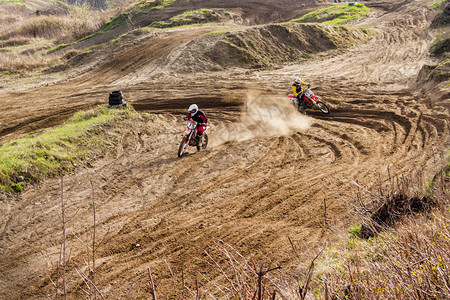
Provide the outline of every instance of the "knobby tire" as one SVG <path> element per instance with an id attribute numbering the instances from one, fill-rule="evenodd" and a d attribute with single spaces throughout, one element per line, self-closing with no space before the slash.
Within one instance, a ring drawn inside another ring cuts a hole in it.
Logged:
<path id="1" fill-rule="evenodd" d="M 182 140 L 179 147 L 178 152 L 178 157 L 181 157 L 185 152 L 187 147 L 186 142 L 187 144 L 187 136 L 184 136 Z"/>
<path id="2" fill-rule="evenodd" d="M 330 111 L 328 107 L 328 106 L 321 102 L 319 102 L 318 101 L 317 106 L 321 112 L 325 114 L 329 114 L 330 112 Z"/>

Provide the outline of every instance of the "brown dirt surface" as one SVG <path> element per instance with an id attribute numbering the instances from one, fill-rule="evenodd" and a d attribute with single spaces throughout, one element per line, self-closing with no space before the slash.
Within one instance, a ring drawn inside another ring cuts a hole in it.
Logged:
<path id="1" fill-rule="evenodd" d="M 107 299 L 149 299 L 147 267 L 151 268 L 161 297 L 169 299 L 192 298 L 192 294 L 181 288 L 182 282 L 193 291 L 195 279 L 201 280 L 203 292 L 226 299 L 214 286 L 218 268 L 205 264 L 203 250 L 219 239 L 231 245 L 250 260 L 288 267 L 296 263 L 288 238 L 292 240 L 307 263 L 316 247 L 336 240 L 358 219 L 348 213 L 348 202 L 355 191 L 354 181 L 369 188 L 388 183 L 390 178 L 419 172 L 429 180 L 445 161 L 450 141 L 448 101 L 426 102 L 417 94 L 417 76 L 423 65 L 434 62 L 428 53 L 433 37 L 429 28 L 434 14 L 423 0 L 403 1 L 367 1 L 373 9 L 370 15 L 354 24 L 378 30 L 366 43 L 357 43 L 347 50 L 329 47 L 299 60 L 276 60 L 277 53 L 269 54 L 274 59 L 263 68 L 240 68 L 221 65 L 214 69 L 202 54 L 205 49 L 213 49 L 223 38 L 204 35 L 217 30 L 230 30 L 228 42 L 248 31 L 271 35 L 285 25 L 271 25 L 233 30 L 233 25 L 216 25 L 151 31 L 129 40 L 117 48 L 107 46 L 80 69 L 42 76 L 37 86 L 31 78 L 20 86 L 5 86 L 0 91 L 0 143 L 62 123 L 76 111 L 106 104 L 108 92 L 119 89 L 124 92 L 125 100 L 142 113 L 141 120 L 125 128 L 118 144 L 102 158 L 80 167 L 75 174 L 65 175 L 63 187 L 67 219 L 67 254 L 71 258 L 67 272 L 70 299 L 81 299 L 83 283 L 74 268 L 86 270 L 86 248 L 80 240 L 90 244 L 93 229 L 92 186 L 95 193 L 97 250 L 97 285 Z M 61 179 L 49 179 L 39 185 L 29 186 L 20 194 L 2 194 L 0 201 L 0 299 L 44 299 L 55 294 L 49 278 L 55 279 L 61 239 Z M 178 144 L 185 125 L 181 117 L 191 103 L 197 103 L 210 119 L 210 144 L 207 150 L 177 158 Z M 294 75 L 300 75 L 331 108 L 330 116 L 309 109 L 306 116 L 294 111 L 287 97 Z M 250 1 L 248 6 L 234 1 L 242 11 L 252 11 L 254 18 L 248 23 L 255 24 L 260 6 L 265 20 L 286 20 L 289 14 L 274 18 L 274 1 Z M 288 9 L 290 1 L 277 1 L 279 5 L 295 17 L 295 9 Z M 324 205 L 326 201 L 328 229 L 324 227 Z"/>

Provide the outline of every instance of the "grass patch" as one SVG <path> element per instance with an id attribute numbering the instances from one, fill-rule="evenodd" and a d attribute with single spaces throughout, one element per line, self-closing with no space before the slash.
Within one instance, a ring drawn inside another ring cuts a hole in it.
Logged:
<path id="1" fill-rule="evenodd" d="M 213 36 L 219 36 L 227 33 L 230 32 L 230 29 L 221 29 L 219 30 L 215 30 L 207 33 L 204 35 Z"/>
<path id="2" fill-rule="evenodd" d="M 143 1 L 138 3 L 137 7 L 140 8 L 149 8 L 152 10 L 160 10 L 168 6 L 170 6 L 177 0 L 150 0 L 148 1 Z"/>
<path id="3" fill-rule="evenodd" d="M 187 11 L 183 13 L 171 18 L 172 19 L 181 17 L 194 14 L 210 14 L 214 12 L 212 9 L 203 8 L 201 9 L 193 10 L 191 11 Z"/>
<path id="4" fill-rule="evenodd" d="M 348 231 L 349 234 L 347 235 L 350 237 L 356 237 L 360 236 L 361 232 L 362 225 L 357 225 L 350 227 Z"/>
<path id="5" fill-rule="evenodd" d="M 334 25 L 343 25 L 349 22 L 357 19 L 369 13 L 370 9 L 363 4 L 356 4 L 335 5 L 328 7 L 319 9 L 309 13 L 300 18 L 291 20 L 290 22 L 306 23 L 311 22 L 316 22 L 329 24 Z"/>
<path id="6" fill-rule="evenodd" d="M 105 23 L 100 30 L 99 30 L 92 35 L 94 35 L 106 32 L 106 31 L 114 28 L 119 27 L 125 24 L 129 18 L 129 13 L 127 12 L 123 13 L 121 13 Z"/>
<path id="7" fill-rule="evenodd" d="M 177 0 L 162 0 L 162 1 L 160 0 L 161 4 L 153 8 L 155 11 L 155 9 L 157 10 L 162 9 L 166 7 L 170 6 Z"/>
<path id="8" fill-rule="evenodd" d="M 171 18 L 167 21 L 156 21 L 149 25 L 149 27 L 158 28 L 178 27 L 188 25 L 194 24 L 205 23 L 209 21 L 210 19 L 214 19 L 219 20 L 220 18 L 219 14 L 211 9 L 202 8 L 200 9 L 189 11 L 184 12 Z"/>
<path id="9" fill-rule="evenodd" d="M 68 44 L 61 44 L 57 46 L 46 51 L 45 54 L 50 54 L 54 52 L 58 51 L 71 45 L 75 43 L 70 43 Z"/>
<path id="10" fill-rule="evenodd" d="M 175 26 L 170 26 L 170 28 L 184 28 L 197 27 L 216 26 L 220 25 L 225 26 L 230 26 L 230 24 L 226 23 L 190 23 L 192 24 L 179 25 Z M 168 28 L 166 27 L 154 27 L 152 22 L 152 24 L 146 27 L 142 27 L 141 29 L 155 29 Z M 222 31 L 223 30 L 217 30 L 206 33 L 204 34 L 207 35 L 210 33 L 212 33 L 212 35 L 220 35 Z M 222 33 L 231 32 L 229 29 L 224 29 Z"/>
<path id="11" fill-rule="evenodd" d="M 22 6 L 26 6 L 23 0 L 0 0 L 0 4 L 5 3 L 9 3 Z"/>
<path id="12" fill-rule="evenodd" d="M 158 28 L 162 28 L 175 27 L 174 23 L 172 22 L 156 21 L 154 22 L 152 22 L 148 27 Z"/>
<path id="13" fill-rule="evenodd" d="M 160 10 L 173 4 L 176 0 L 151 0 L 149 1 L 143 1 L 139 2 L 133 7 L 129 10 L 121 13 L 105 23 L 103 27 L 97 32 L 95 34 L 103 33 L 114 28 L 122 26 L 129 22 L 133 21 L 135 19 L 139 16 L 143 14 L 147 13 L 152 10 Z"/>
<path id="14" fill-rule="evenodd" d="M 73 170 L 77 164 L 104 152 L 113 137 L 102 134 L 102 127 L 110 125 L 116 127 L 121 121 L 130 118 L 134 110 L 127 109 L 113 110 L 101 108 L 97 108 L 92 110 L 78 113 L 68 120 L 61 126 L 48 130 L 38 136 L 22 138 L 8 142 L 0 147 L 0 191 L 16 191 L 20 192 L 23 188 L 23 183 L 35 182 L 47 177 L 62 175 Z"/>
<path id="15" fill-rule="evenodd" d="M 434 2 L 429 5 L 429 8 L 433 10 L 436 9 L 440 8 L 447 0 L 441 0 Z"/>

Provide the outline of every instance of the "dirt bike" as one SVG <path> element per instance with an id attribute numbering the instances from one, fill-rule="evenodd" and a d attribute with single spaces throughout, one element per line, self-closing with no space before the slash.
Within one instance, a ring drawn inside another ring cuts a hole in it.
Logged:
<path id="1" fill-rule="evenodd" d="M 209 127 L 208 125 L 202 135 L 198 137 L 197 134 L 197 122 L 190 120 L 189 119 L 187 127 L 184 132 L 178 151 L 178 157 L 180 157 L 185 153 L 188 146 L 192 146 L 196 147 L 198 151 L 206 149 L 208 142 L 208 136 L 206 131 L 210 128 Z"/>
<path id="2" fill-rule="evenodd" d="M 311 89 L 307 88 L 306 88 L 304 92 L 304 94 L 303 98 L 306 104 L 301 106 L 298 102 L 297 98 L 292 94 L 287 95 L 291 98 L 291 99 L 293 103 L 301 113 L 305 114 L 305 109 L 310 108 L 314 108 L 314 107 L 318 108 L 321 112 L 325 114 L 329 114 L 330 112 L 329 108 L 322 102 L 320 97 L 314 94 Z"/>

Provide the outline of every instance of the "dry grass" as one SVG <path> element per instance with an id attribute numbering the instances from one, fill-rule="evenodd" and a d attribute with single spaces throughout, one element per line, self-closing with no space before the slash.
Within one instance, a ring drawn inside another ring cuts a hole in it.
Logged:
<path id="1" fill-rule="evenodd" d="M 19 72 L 23 70 L 27 70 L 51 66 L 57 64 L 61 61 L 59 57 L 55 55 L 50 55 L 44 56 L 39 53 L 25 54 L 19 53 L 15 51 L 11 52 L 2 53 L 2 58 L 0 62 L 0 72 L 5 72 L 6 74 Z"/>
<path id="2" fill-rule="evenodd" d="M 94 11 L 81 7 L 72 7 L 66 12 L 62 12 L 55 15 L 51 14 L 47 15 L 37 15 L 31 16 L 26 12 L 22 12 L 16 15 L 14 22 L 15 25 L 8 28 L 4 28 L 0 34 L 2 39 L 7 39 L 23 37 L 28 38 L 40 38 L 54 41 L 56 43 L 64 43 L 71 42 L 91 34 L 100 28 L 108 19 L 111 14 L 99 11 Z"/>
<path id="3" fill-rule="evenodd" d="M 332 293 L 332 299 L 450 299 L 450 226 L 449 177 L 441 172 L 427 189 L 428 197 L 416 199 L 424 199 L 423 207 L 428 208 L 419 212 L 400 210 L 396 206 L 391 206 L 391 214 L 396 218 L 388 218 L 389 222 L 383 223 L 382 230 L 379 224 L 372 227 L 379 233 L 369 239 L 360 239 L 353 235 L 337 246 L 327 249 L 320 264 L 319 271 L 316 275 L 314 293 L 317 299 L 324 295 L 324 284 Z M 397 196 L 386 199 L 386 194 L 382 197 L 378 196 L 378 200 L 370 199 L 374 203 L 382 203 L 381 207 Z M 431 202 L 435 206 L 434 210 L 428 211 Z M 406 201 L 400 202 L 407 205 L 416 202 Z M 405 190 L 403 190 L 401 199 L 405 200 Z M 405 216 L 396 215 L 399 211 L 403 212 Z M 418 196 L 411 194 L 410 199 Z M 371 210 L 371 215 L 377 215 Z M 370 218 L 375 222 L 376 218 Z"/>
<path id="4" fill-rule="evenodd" d="M 0 63 L 0 71 L 7 72 L 16 72 L 38 68 L 51 66 L 60 62 L 63 58 L 56 55 L 42 55 L 45 51 L 58 45 L 64 43 L 70 43 L 91 34 L 96 31 L 108 20 L 112 13 L 107 11 L 97 11 L 91 10 L 86 7 L 64 6 L 61 4 L 55 4 L 45 11 L 40 12 L 38 16 L 36 12 L 21 6 L 0 6 L 0 15 L 4 16 L 0 18 L 0 49 L 3 57 Z"/>
<path id="5" fill-rule="evenodd" d="M 385 232 L 373 239 L 366 241 L 351 239 L 346 243 L 328 251 L 325 258 L 321 264 L 321 271 L 316 278 L 317 287 L 314 292 L 318 295 L 322 294 L 321 287 L 326 281 L 330 290 L 334 291 L 335 299 L 450 299 L 449 275 L 450 257 L 450 216 L 448 211 L 433 214 L 427 217 L 409 218 L 394 231 Z"/>

